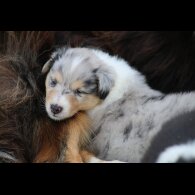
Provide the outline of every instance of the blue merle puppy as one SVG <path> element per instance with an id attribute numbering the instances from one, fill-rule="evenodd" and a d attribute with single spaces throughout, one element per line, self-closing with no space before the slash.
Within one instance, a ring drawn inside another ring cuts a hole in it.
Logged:
<path id="1" fill-rule="evenodd" d="M 169 120 L 183 113 L 187 113 L 195 109 L 195 92 L 188 93 L 165 95 L 158 91 L 151 89 L 148 85 L 143 75 L 132 67 L 124 60 L 116 56 L 112 56 L 100 50 L 88 48 L 64 48 L 59 49 L 53 53 L 51 59 L 47 62 L 43 68 L 43 72 L 49 72 L 46 81 L 46 109 L 50 118 L 60 121 L 65 119 L 70 118 L 80 111 L 85 111 L 92 121 L 92 128 L 94 135 L 89 145 L 89 149 L 96 153 L 98 158 L 108 161 L 115 159 L 122 161 L 135 163 L 142 162 L 142 158 L 146 153 L 154 138 L 161 130 L 163 125 Z M 97 162 L 97 158 L 92 158 L 89 162 Z"/>

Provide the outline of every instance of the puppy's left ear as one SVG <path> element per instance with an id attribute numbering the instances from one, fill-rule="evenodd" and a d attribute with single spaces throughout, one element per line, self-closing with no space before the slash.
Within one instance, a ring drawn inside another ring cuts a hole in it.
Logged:
<path id="1" fill-rule="evenodd" d="M 42 74 L 43 74 L 47 73 L 50 69 L 52 65 L 53 64 L 52 59 L 49 59 L 44 65 L 42 69 Z"/>
<path id="2" fill-rule="evenodd" d="M 104 69 L 104 67 L 100 67 L 102 68 L 95 69 L 94 72 L 96 74 L 98 81 L 98 95 L 100 98 L 101 99 L 105 99 L 109 93 L 114 84 L 113 74 L 108 70 Z"/>

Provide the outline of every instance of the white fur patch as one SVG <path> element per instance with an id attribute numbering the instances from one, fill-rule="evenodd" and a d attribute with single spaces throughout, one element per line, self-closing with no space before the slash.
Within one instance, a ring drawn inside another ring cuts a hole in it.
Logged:
<path id="1" fill-rule="evenodd" d="M 66 118 L 70 117 L 70 103 L 67 99 L 67 98 L 61 95 L 59 96 L 55 95 L 57 96 L 54 96 L 53 100 L 46 105 L 46 109 L 48 114 L 49 114 L 50 118 L 54 119 L 55 120 L 62 120 Z M 62 107 L 63 109 L 61 113 L 54 115 L 53 114 L 51 111 L 51 107 L 50 109 L 51 104 L 56 104 Z"/>
<path id="2" fill-rule="evenodd" d="M 84 58 L 79 56 L 77 57 L 76 57 L 73 59 L 70 72 L 74 72 L 75 68 L 76 69 L 83 59 Z"/>
<path id="3" fill-rule="evenodd" d="M 194 142 L 190 142 L 187 144 L 176 145 L 168 148 L 160 155 L 157 161 L 157 163 L 173 163 L 180 159 L 181 158 L 188 160 L 195 158 L 195 140 Z"/>
<path id="4" fill-rule="evenodd" d="M 95 157 L 91 157 L 88 163 L 99 163 L 103 160 L 101 160 Z"/>
<path id="5" fill-rule="evenodd" d="M 99 159 L 95 157 L 91 157 L 91 158 L 88 163 L 124 163 L 124 162 L 116 160 L 110 161 L 106 161 Z"/>

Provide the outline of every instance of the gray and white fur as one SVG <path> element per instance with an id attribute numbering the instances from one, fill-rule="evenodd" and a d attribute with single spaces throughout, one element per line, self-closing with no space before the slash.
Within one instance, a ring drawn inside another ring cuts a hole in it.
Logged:
<path id="1" fill-rule="evenodd" d="M 96 76 L 98 84 L 97 85 L 97 90 L 92 90 L 96 96 L 97 96 L 102 100 L 101 103 L 86 111 L 89 115 L 93 122 L 93 127 L 94 135 L 89 147 L 97 152 L 97 157 L 104 160 L 112 160 L 116 159 L 124 162 L 139 163 L 150 146 L 152 140 L 160 131 L 164 123 L 173 118 L 183 113 L 187 113 L 195 109 L 195 93 L 191 92 L 187 93 L 166 95 L 158 91 L 152 89 L 148 86 L 144 76 L 132 67 L 125 61 L 116 56 L 112 56 L 100 50 L 85 48 L 62 48 L 54 53 L 50 64 L 52 71 L 59 69 L 63 72 L 64 80 L 59 93 L 63 95 L 62 91 L 67 90 L 70 82 L 80 79 L 94 80 L 94 75 Z M 65 106 L 69 107 L 67 101 L 62 99 L 59 97 L 57 102 L 61 102 L 62 106 L 66 110 Z M 59 120 L 68 117 L 59 115 Z M 62 105 L 64 100 L 67 105 Z"/>

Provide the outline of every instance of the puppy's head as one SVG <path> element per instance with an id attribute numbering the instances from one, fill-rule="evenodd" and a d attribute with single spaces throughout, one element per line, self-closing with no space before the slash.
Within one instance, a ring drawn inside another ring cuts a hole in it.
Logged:
<path id="1" fill-rule="evenodd" d="M 80 111 L 84 111 L 92 109 L 107 97 L 113 85 L 113 76 L 111 72 L 105 65 L 90 49 L 84 48 L 63 48 L 58 50 L 54 53 L 49 61 L 43 66 L 42 73 L 49 72 L 46 79 L 46 109 L 49 117 L 55 120 L 62 120 L 70 117 Z"/>

